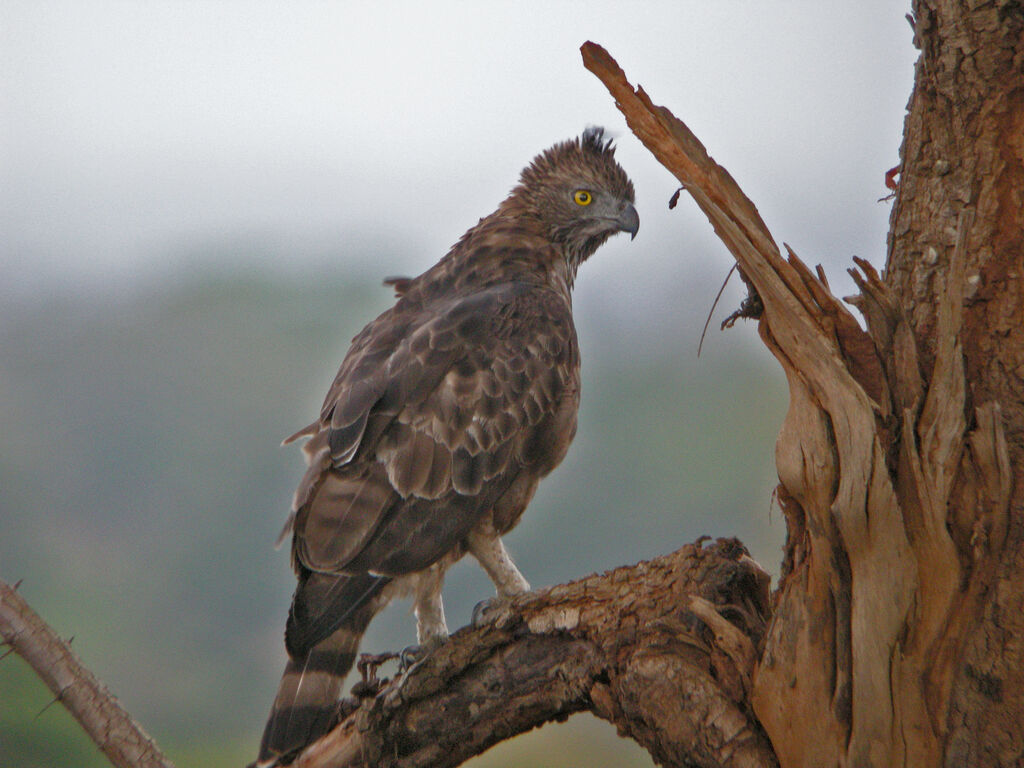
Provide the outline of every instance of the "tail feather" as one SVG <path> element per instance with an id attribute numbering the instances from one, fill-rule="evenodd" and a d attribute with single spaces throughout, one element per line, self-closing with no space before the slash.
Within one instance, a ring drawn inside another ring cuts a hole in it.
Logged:
<path id="1" fill-rule="evenodd" d="M 371 619 L 381 607 L 376 599 L 382 588 L 390 582 L 389 578 L 364 574 L 350 576 L 321 574 L 304 571 L 299 577 L 299 583 L 294 594 L 285 631 L 285 644 L 289 655 L 292 659 L 305 657 L 313 647 L 333 635 L 341 626 L 358 627 L 358 635 L 362 634 Z"/>
<path id="2" fill-rule="evenodd" d="M 355 660 L 362 635 L 373 616 L 384 605 L 379 593 L 389 579 L 369 575 L 337 576 L 305 572 L 301 575 L 289 616 L 286 634 L 286 644 L 289 656 L 261 742 L 257 764 L 271 765 L 288 761 L 301 749 L 327 732 L 333 726 L 342 685 Z"/>

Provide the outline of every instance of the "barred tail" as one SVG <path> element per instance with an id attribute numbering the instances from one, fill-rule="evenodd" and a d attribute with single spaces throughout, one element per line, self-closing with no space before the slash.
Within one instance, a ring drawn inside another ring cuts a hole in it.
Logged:
<path id="1" fill-rule="evenodd" d="M 306 572 L 301 573 L 289 615 L 285 636 L 289 657 L 262 737 L 257 766 L 288 763 L 301 749 L 327 732 L 333 726 L 342 684 L 355 661 L 361 637 L 373 616 L 386 602 L 379 593 L 389 579 L 369 575 L 339 576 Z"/>

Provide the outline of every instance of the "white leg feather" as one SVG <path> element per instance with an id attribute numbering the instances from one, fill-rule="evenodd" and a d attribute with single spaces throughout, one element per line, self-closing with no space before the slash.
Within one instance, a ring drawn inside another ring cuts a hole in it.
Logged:
<path id="1" fill-rule="evenodd" d="M 476 558 L 494 583 L 499 597 L 508 598 L 530 591 L 530 585 L 516 567 L 504 546 L 501 539 L 490 525 L 477 527 L 467 538 L 470 553 Z"/>
<path id="2" fill-rule="evenodd" d="M 417 575 L 414 596 L 414 611 L 417 621 L 417 641 L 421 646 L 434 645 L 447 639 L 449 633 L 446 623 L 441 592 L 445 570 L 437 564 Z"/>

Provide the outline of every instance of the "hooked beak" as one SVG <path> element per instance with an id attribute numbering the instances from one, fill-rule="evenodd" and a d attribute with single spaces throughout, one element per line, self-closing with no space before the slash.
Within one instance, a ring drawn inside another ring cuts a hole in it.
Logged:
<path id="1" fill-rule="evenodd" d="M 639 217 L 635 208 L 631 203 L 625 202 L 615 220 L 620 231 L 628 232 L 631 236 L 631 240 L 635 238 L 639 228 Z"/>

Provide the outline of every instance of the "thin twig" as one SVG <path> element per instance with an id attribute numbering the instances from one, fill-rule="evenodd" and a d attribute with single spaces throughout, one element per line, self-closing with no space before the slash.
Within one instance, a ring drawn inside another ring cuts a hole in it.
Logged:
<path id="1" fill-rule="evenodd" d="M 156 745 L 107 690 L 78 660 L 67 643 L 59 637 L 9 584 L 0 580 L 0 638 L 25 660 L 56 697 L 37 716 L 41 715 L 56 701 L 60 701 L 78 721 L 91 739 L 117 768 L 174 768 L 173 764 L 160 752 Z"/>
<path id="2" fill-rule="evenodd" d="M 701 335 L 698 347 L 697 355 L 699 358 L 701 351 L 705 336 L 715 309 L 733 273 L 737 268 L 737 264 L 733 263 L 722 284 L 714 300 L 707 317 Z"/>

